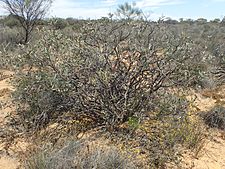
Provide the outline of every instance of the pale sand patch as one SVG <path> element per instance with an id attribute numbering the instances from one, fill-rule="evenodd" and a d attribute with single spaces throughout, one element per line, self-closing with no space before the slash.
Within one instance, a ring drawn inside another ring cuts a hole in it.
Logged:
<path id="1" fill-rule="evenodd" d="M 9 157 L 0 157 L 0 168 L 3 169 L 17 169 L 19 165 L 19 163 L 17 159 Z"/>
<path id="2" fill-rule="evenodd" d="M 0 82 L 0 101 L 4 103 L 10 102 L 10 96 L 9 96 L 14 89 L 12 85 L 10 83 L 10 79 L 13 75 L 13 72 L 4 70 L 5 71 L 1 70 L 0 73 L 1 73 L 3 78 L 2 79 Z M 15 158 L 10 156 L 0 154 L 0 169 L 17 169 L 19 165 L 19 163 L 18 159 Z M 0 110 L 0 126 L 4 126 L 5 118 L 8 114 L 8 113 L 13 111 L 11 107 L 5 107 L 1 109 Z M 0 151 L 4 152 L 4 147 L 2 144 L 0 147 Z M 18 145 L 21 146 L 21 144 Z"/>
<path id="3" fill-rule="evenodd" d="M 213 136 L 213 139 L 209 140 L 209 139 L 206 140 L 205 145 L 203 149 L 199 155 L 198 158 L 196 158 L 189 154 L 184 155 L 184 161 L 186 164 L 187 169 L 188 167 L 192 166 L 193 169 L 225 169 L 225 140 L 221 138 L 219 132 L 218 135 Z M 215 130 L 214 132 L 216 132 Z"/>
<path id="4" fill-rule="evenodd" d="M 5 79 L 1 81 L 0 82 L 0 89 L 1 91 L 5 90 L 9 90 L 13 91 L 14 89 L 14 87 L 10 84 L 9 79 Z"/>
<path id="5" fill-rule="evenodd" d="M 216 104 L 216 100 L 212 99 L 214 98 L 209 97 L 205 97 L 198 93 L 196 95 L 197 97 L 195 101 L 195 105 L 199 108 L 200 111 L 205 111 L 209 110 L 215 106 Z"/>

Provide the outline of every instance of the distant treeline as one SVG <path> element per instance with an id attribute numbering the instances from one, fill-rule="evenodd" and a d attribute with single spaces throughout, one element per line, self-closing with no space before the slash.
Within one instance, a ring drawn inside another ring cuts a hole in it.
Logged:
<path id="1" fill-rule="evenodd" d="M 53 18 L 49 19 L 49 18 L 41 20 L 38 21 L 38 25 L 49 25 L 51 22 L 51 26 L 53 23 L 57 29 L 62 29 L 68 26 L 72 26 L 78 24 L 79 22 L 79 24 L 86 21 L 87 20 L 93 20 L 91 19 L 79 19 L 70 17 L 65 19 L 63 18 Z M 164 19 L 163 17 L 163 22 L 169 24 L 191 24 L 189 25 L 196 24 L 205 24 L 209 23 L 209 24 L 213 23 L 220 24 L 223 26 L 225 26 L 225 17 L 222 19 L 216 18 L 212 20 L 208 20 L 204 18 L 200 18 L 195 20 L 193 19 L 187 19 L 181 18 L 178 20 L 173 19 L 166 17 Z M 21 26 L 17 18 L 15 17 L 18 17 L 11 14 L 7 16 L 0 16 L 0 25 L 5 26 L 12 28 L 15 27 L 19 27 Z M 111 19 L 107 17 L 103 17 L 99 19 L 95 19 L 96 21 L 101 20 L 111 20 Z M 156 22 L 158 21 L 154 21 L 150 20 L 149 22 L 157 23 Z"/>

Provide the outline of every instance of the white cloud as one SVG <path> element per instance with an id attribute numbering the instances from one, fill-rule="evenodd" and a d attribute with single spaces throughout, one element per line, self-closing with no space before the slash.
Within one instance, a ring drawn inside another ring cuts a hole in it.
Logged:
<path id="1" fill-rule="evenodd" d="M 56 17 L 65 18 L 69 17 L 80 18 L 86 19 L 87 18 L 99 18 L 103 16 L 108 16 L 106 15 L 110 12 L 109 11 L 108 9 L 94 9 L 78 8 L 63 8 L 61 9 L 60 10 L 60 11 L 53 10 L 50 14 L 51 17 Z"/>
<path id="2" fill-rule="evenodd" d="M 118 0 L 102 0 L 102 3 L 106 5 L 115 5 L 117 1 Z"/>
<path id="3" fill-rule="evenodd" d="M 68 18 L 66 17 L 82 18 L 86 19 L 87 18 L 100 18 L 104 16 L 108 16 L 108 13 L 115 11 L 115 8 L 120 1 L 118 0 L 99 0 L 98 3 L 91 3 L 95 5 L 90 6 L 90 1 L 74 0 L 54 0 L 54 1 L 51 8 L 48 12 L 48 17 L 55 17 Z M 137 7 L 138 7 L 144 10 L 146 9 L 149 10 L 149 6 L 151 10 L 155 9 L 161 6 L 168 5 L 173 5 L 182 3 L 185 0 L 136 0 Z M 151 14 L 151 18 L 156 18 L 160 15 L 152 13 L 154 14 Z M 5 11 L 4 13 L 1 7 L 0 8 L 0 15 L 5 13 Z"/>
<path id="4" fill-rule="evenodd" d="M 58 17 L 65 18 L 69 17 L 82 18 L 100 18 L 107 15 L 110 12 L 111 6 L 116 4 L 116 0 L 102 0 L 98 6 L 94 7 L 89 7 L 87 3 L 80 1 L 78 2 L 77 0 L 76 2 L 69 0 L 55 0 L 49 13 L 49 16 L 52 17 Z"/>
<path id="5" fill-rule="evenodd" d="M 152 7 L 156 7 L 168 5 L 174 5 L 183 3 L 183 0 L 141 0 L 136 2 L 137 7 L 141 8 Z"/>
<path id="6" fill-rule="evenodd" d="M 101 0 L 94 6 L 91 7 L 93 8 L 88 7 L 88 4 L 85 4 L 85 1 L 82 2 L 81 0 L 77 1 L 67 0 L 55 0 L 55 1 L 52 8 L 51 9 L 50 16 L 55 16 L 64 18 L 68 17 L 72 17 L 79 18 L 79 17 L 84 18 L 100 18 L 103 16 L 107 16 L 108 12 L 112 12 L 115 10 L 115 6 L 121 1 L 115 0 Z M 145 9 L 151 7 L 150 10 L 157 8 L 161 6 L 169 5 L 173 5 L 182 3 L 185 0 L 136 0 L 136 4 L 138 8 Z"/>
<path id="7" fill-rule="evenodd" d="M 5 10 L 3 6 L 4 6 L 3 2 L 0 1 L 0 15 L 7 15 L 8 14 L 6 10 Z"/>

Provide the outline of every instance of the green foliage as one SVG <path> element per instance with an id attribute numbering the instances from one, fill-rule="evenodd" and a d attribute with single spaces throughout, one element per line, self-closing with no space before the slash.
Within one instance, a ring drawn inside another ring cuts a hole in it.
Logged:
<path id="1" fill-rule="evenodd" d="M 137 129 L 140 125 L 139 119 L 136 117 L 129 117 L 128 122 L 129 127 L 131 127 L 131 129 Z"/>
<path id="2" fill-rule="evenodd" d="M 122 18 L 130 20 L 128 19 L 134 19 L 140 17 L 142 13 L 142 10 L 140 9 L 135 7 L 136 5 L 135 3 L 129 4 L 127 1 L 125 4 L 121 5 L 118 6 L 117 10 L 116 15 Z"/>
<path id="3" fill-rule="evenodd" d="M 24 3 L 27 9 L 28 7 L 29 9 L 29 7 L 31 4 L 32 0 L 25 0 Z"/>

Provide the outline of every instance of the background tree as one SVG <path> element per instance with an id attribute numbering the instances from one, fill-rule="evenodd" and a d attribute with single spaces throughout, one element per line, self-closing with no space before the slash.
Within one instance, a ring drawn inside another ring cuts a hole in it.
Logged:
<path id="1" fill-rule="evenodd" d="M 219 18 L 217 18 L 215 19 L 210 21 L 210 22 L 215 23 L 220 23 L 221 22 Z"/>
<path id="2" fill-rule="evenodd" d="M 225 26 L 225 18 L 224 16 L 221 22 L 222 26 Z"/>
<path id="3" fill-rule="evenodd" d="M 48 10 L 52 3 L 52 0 L 0 0 L 0 2 L 2 2 L 4 3 L 4 7 L 8 12 L 16 17 L 20 23 L 23 28 L 25 33 L 24 42 L 25 43 L 27 43 L 29 40 L 32 32 L 38 21 L 43 18 Z"/>
<path id="4" fill-rule="evenodd" d="M 140 16 L 142 14 L 142 10 L 136 7 L 135 8 L 136 4 L 134 3 L 130 4 L 126 2 L 125 4 L 119 5 L 117 10 L 116 15 L 122 18 L 126 19 L 130 20 L 128 19 L 133 19 Z"/>

